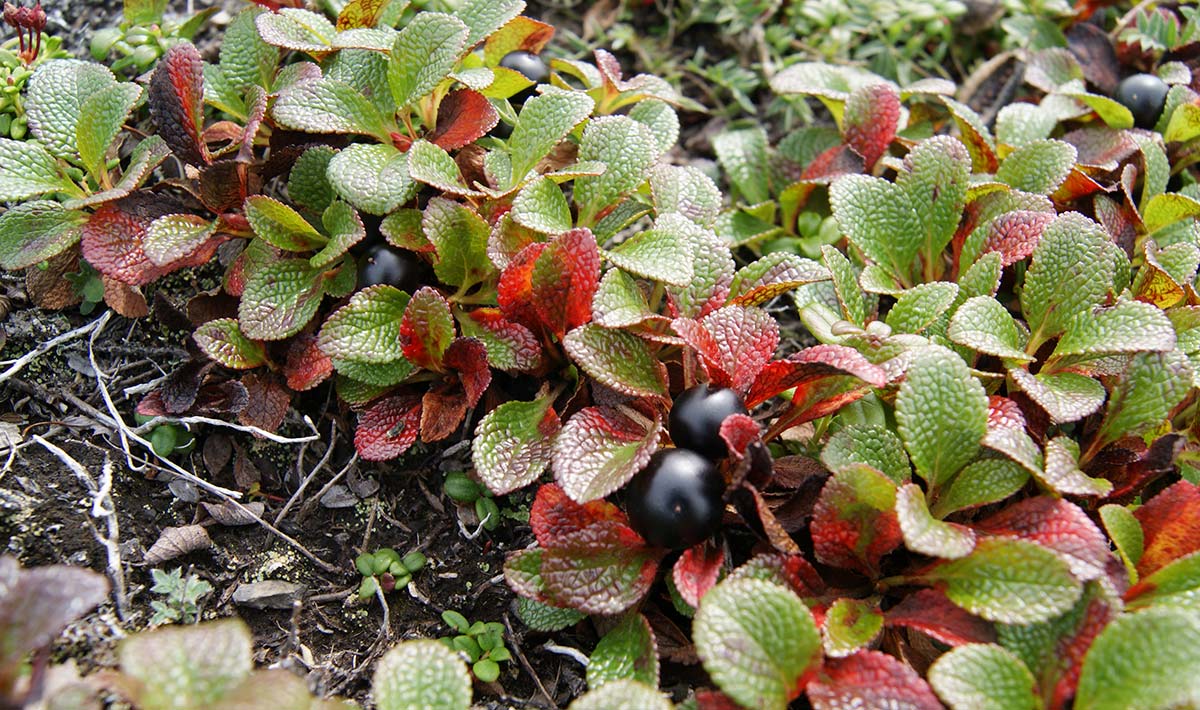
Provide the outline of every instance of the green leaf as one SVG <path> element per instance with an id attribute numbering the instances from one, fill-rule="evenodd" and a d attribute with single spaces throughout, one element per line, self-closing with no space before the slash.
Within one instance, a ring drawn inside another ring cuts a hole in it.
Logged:
<path id="1" fill-rule="evenodd" d="M 650 350 L 645 341 L 626 331 L 608 329 L 592 324 L 586 324 L 569 332 L 564 339 L 564 346 L 568 354 L 587 374 L 606 386 L 630 396 L 668 396 L 666 368 Z"/>
<path id="2" fill-rule="evenodd" d="M 256 25 L 256 18 L 265 11 L 257 7 L 248 7 L 239 12 L 224 30 L 220 47 L 219 62 L 220 69 L 228 83 L 236 90 L 241 91 L 252 85 L 257 85 L 265 89 L 270 88 L 280 56 L 279 50 L 263 41 Z"/>
<path id="3" fill-rule="evenodd" d="M 1097 636 L 1084 659 L 1074 704 L 1075 710 L 1125 710 L 1133 708 L 1162 708 L 1200 705 L 1200 675 L 1195 672 L 1200 666 L 1200 611 L 1162 607 L 1118 616 Z"/>
<path id="4" fill-rule="evenodd" d="M 303 208 L 315 213 L 322 213 L 332 203 L 336 196 L 332 185 L 327 176 L 328 168 L 337 151 L 328 146 L 316 146 L 307 150 L 301 154 L 292 167 L 287 184 L 287 193 L 292 202 Z"/>
<path id="5" fill-rule="evenodd" d="M 896 333 L 920 334 L 939 320 L 954 303 L 959 292 L 958 285 L 950 282 L 931 282 L 917 285 L 901 294 L 886 317 L 886 322 Z"/>
<path id="6" fill-rule="evenodd" d="M 1107 395 L 1103 385 L 1093 378 L 1073 373 L 1040 373 L 1033 375 L 1022 369 L 1013 368 L 1008 371 L 1009 376 L 1017 387 L 1022 390 L 1051 416 L 1056 423 L 1066 423 L 1081 419 L 1100 409 L 1103 405 Z"/>
<path id="7" fill-rule="evenodd" d="M 884 624 L 884 617 L 876 605 L 857 599 L 841 598 L 834 602 L 828 609 L 822 629 L 824 650 L 828 656 L 837 658 L 851 655 L 867 647 L 879 636 Z"/>
<path id="8" fill-rule="evenodd" d="M 434 265 L 435 274 L 445 284 L 461 289 L 465 289 L 488 278 L 495 270 L 487 254 L 487 246 L 491 228 L 473 208 L 441 198 L 435 198 L 430 200 L 423 214 L 422 225 L 425 235 L 434 246 L 438 257 Z"/>
<path id="9" fill-rule="evenodd" d="M 1073 212 L 1058 217 L 1046 227 L 1032 257 L 1021 295 L 1021 305 L 1035 342 L 1039 343 L 1061 334 L 1075 318 L 1104 303 L 1113 282 L 1115 267 L 1108 248 L 1113 246 L 1100 226 L 1091 220 Z"/>
<path id="10" fill-rule="evenodd" d="M 410 177 L 414 180 L 430 185 L 443 192 L 470 197 L 479 196 L 483 194 L 465 186 L 460 170 L 454 159 L 443 148 L 424 140 L 417 140 L 408 151 L 408 164 Z"/>
<path id="11" fill-rule="evenodd" d="M 1061 141 L 1048 139 L 1032 142 L 1010 154 L 996 172 L 996 180 L 1028 193 L 1048 195 L 1052 193 L 1063 183 L 1075 163 L 1077 152 L 1073 145 Z"/>
<path id="12" fill-rule="evenodd" d="M 297 83 L 281 92 L 273 105 L 272 114 L 281 125 L 297 130 L 318 133 L 344 133 L 370 135 L 390 143 L 390 133 L 384 118 L 374 104 L 354 87 L 327 77 Z"/>
<path id="13" fill-rule="evenodd" d="M 722 205 L 722 196 L 714 181 L 695 166 L 674 166 L 659 163 L 650 172 L 649 181 L 656 211 L 659 215 L 676 211 L 701 226 L 710 227 L 716 219 Z"/>
<path id="14" fill-rule="evenodd" d="M 847 258 L 833 246 L 826 245 L 821 247 L 822 255 L 822 262 L 830 272 L 843 317 L 860 327 L 864 327 L 870 314 L 866 297 L 858 283 L 857 275 Z"/>
<path id="15" fill-rule="evenodd" d="M 238 310 L 238 318 L 242 331 L 247 337 L 257 340 L 281 340 L 297 333 L 315 316 L 324 293 L 324 269 L 313 268 L 306 259 L 284 259 L 261 266 L 248 276 Z"/>
<path id="16" fill-rule="evenodd" d="M 658 686 L 659 668 L 655 636 L 646 618 L 640 614 L 629 614 L 601 638 L 590 658 L 586 674 L 587 685 L 593 690 L 612 681 L 623 680 L 637 681 L 653 688 Z"/>
<path id="17" fill-rule="evenodd" d="M 329 241 L 298 213 L 290 207 L 274 199 L 259 194 L 247 198 L 244 205 L 245 215 L 256 235 L 268 243 L 286 251 L 300 252 L 315 249 L 323 246 Z"/>
<path id="18" fill-rule="evenodd" d="M 44 63 L 30 77 L 24 102 L 31 131 L 55 157 L 70 159 L 77 155 L 76 144 L 83 103 L 92 95 L 116 83 L 113 73 L 102 65 L 71 59 L 63 59 Z"/>
<path id="19" fill-rule="evenodd" d="M 401 642 L 385 654 L 376 665 L 372 680 L 372 694 L 379 710 L 408 710 L 412 708 L 436 708 L 440 710 L 466 710 L 472 703 L 472 684 L 468 669 L 455 652 L 435 640 L 420 639 Z"/>
<path id="20" fill-rule="evenodd" d="M 126 22 L 132 25 L 145 25 L 161 23 L 167 6 L 167 0 L 123 0 L 123 16 Z"/>
<path id="21" fill-rule="evenodd" d="M 648 127 L 656 147 L 655 159 L 659 158 L 674 146 L 679 137 L 680 125 L 678 115 L 670 105 L 663 101 L 651 99 L 638 102 L 629 112 L 628 117 Z"/>
<path id="22" fill-rule="evenodd" d="M 555 607 L 520 596 L 517 600 L 517 615 L 525 625 L 534 630 L 546 632 L 558 631 L 571 627 L 588 616 L 573 609 L 567 609 Z"/>
<path id="23" fill-rule="evenodd" d="M 84 166 L 92 176 L 97 177 L 104 171 L 106 153 L 142 95 L 142 88 L 132 83 L 118 83 L 98 91 L 87 98 L 80 107 L 81 114 L 88 119 L 78 124 L 76 142 L 78 152 Z"/>
<path id="24" fill-rule="evenodd" d="M 338 201 L 329 206 L 322 214 L 322 225 L 329 236 L 329 241 L 309 259 L 313 267 L 323 267 L 331 265 L 334 261 L 345 255 L 350 248 L 365 238 L 366 232 L 364 224 L 356 211 L 346 203 Z"/>
<path id="25" fill-rule="evenodd" d="M 1122 298 L 1111 308 L 1100 308 L 1080 315 L 1070 325 L 1057 344 L 1052 357 L 1114 353 L 1133 353 L 1143 351 L 1166 351 L 1175 348 L 1176 337 L 1173 325 L 1162 310 L 1148 303 Z"/>
<path id="26" fill-rule="evenodd" d="M 552 180 L 543 176 L 539 176 L 525 185 L 514 198 L 511 213 L 514 220 L 525 227 L 544 234 L 555 235 L 569 230 L 574 226 L 571 209 L 561 188 Z"/>
<path id="27" fill-rule="evenodd" d="M 70 188 L 70 182 L 60 174 L 57 160 L 37 141 L 17 141 L 0 137 L 0 202 L 14 202 L 49 193 L 63 191 Z"/>
<path id="28" fill-rule="evenodd" d="M 896 414 L 898 429 L 919 475 L 935 488 L 948 481 L 951 476 L 973 459 L 987 430 L 987 395 L 982 386 L 957 355 L 945 348 L 934 346 L 917 351 L 896 399 Z"/>
<path id="29" fill-rule="evenodd" d="M 348 303 L 329 316 L 320 330 L 318 344 L 321 351 L 332 358 L 373 363 L 385 363 L 402 359 L 403 354 L 400 342 L 400 323 L 411 295 L 390 286 L 378 285 L 357 291 Z"/>
<path id="30" fill-rule="evenodd" d="M 353 144 L 337 153 L 330 161 L 327 173 L 328 180 L 339 196 L 360 210 L 373 215 L 389 214 L 411 199 L 416 194 L 418 186 L 409 176 L 407 156 L 390 145 L 372 144 Z"/>
<path id="31" fill-rule="evenodd" d="M 581 207 L 580 222 L 591 223 L 593 217 L 614 204 L 624 195 L 634 190 L 646 180 L 650 168 L 656 159 L 654 138 L 646 126 L 626 116 L 602 116 L 590 120 L 583 133 L 579 148 L 579 159 L 583 161 L 599 161 L 605 165 L 605 171 L 598 176 L 580 177 L 575 180 L 574 198 Z"/>
<path id="32" fill-rule="evenodd" d="M 734 184 L 743 201 L 749 204 L 758 204 L 769 200 L 771 196 L 767 166 L 767 139 L 765 131 L 760 127 L 726 131 L 719 134 L 712 139 L 713 148 L 724 172 Z"/>
<path id="33" fill-rule="evenodd" d="M 521 13 L 526 5 L 524 0 L 469 0 L 457 8 L 456 16 L 469 30 L 465 46 L 472 47 L 492 34 Z"/>
<path id="34" fill-rule="evenodd" d="M 193 214 L 172 214 L 154 220 L 148 228 L 142 242 L 142 248 L 149 260 L 158 266 L 164 266 L 190 255 L 203 245 L 208 242 L 217 231 L 218 223 Z"/>
<path id="35" fill-rule="evenodd" d="M 943 585 L 947 597 L 958 606 L 989 621 L 1012 624 L 1028 624 L 1050 619 L 1070 609 L 1082 593 L 1081 583 L 1074 578 L 1066 561 L 1050 550 L 1035 543 L 1018 539 L 994 537 L 979 540 L 973 552 L 966 557 L 942 563 L 925 575 L 927 581 Z"/>
<path id="36" fill-rule="evenodd" d="M 996 138 L 1001 143 L 1019 148 L 1036 141 L 1048 138 L 1058 122 L 1052 112 L 1044 110 L 1037 104 L 1025 103 L 1012 103 L 1002 108 L 996 116 Z"/>
<path id="37" fill-rule="evenodd" d="M 1032 361 L 1033 357 L 1026 354 L 1023 348 L 1023 336 L 1011 314 L 1000 303 L 990 296 L 978 296 L 969 299 L 959 307 L 950 321 L 947 336 L 954 342 L 982 353 L 1020 362 Z"/>
<path id="38" fill-rule="evenodd" d="M 929 513 L 924 495 L 919 486 L 910 483 L 900 488 L 896 498 L 896 511 L 905 545 L 909 550 L 928 556 L 949 559 L 958 559 L 967 555 L 975 548 L 975 534 L 970 528 L 936 519 Z"/>
<path id="39" fill-rule="evenodd" d="M 692 280 L 694 272 L 693 257 L 696 242 L 699 238 L 700 228 L 679 214 L 666 214 L 660 216 L 651 228 L 634 235 L 604 254 L 606 259 L 623 270 L 641 277 L 679 287 L 687 287 Z"/>
<path id="40" fill-rule="evenodd" d="M 250 369 L 263 364 L 266 360 L 265 351 L 261 344 L 245 337 L 238 326 L 237 320 L 233 318 L 222 318 L 206 322 L 197 328 L 193 335 L 197 344 L 210 358 L 231 369 Z"/>
<path id="41" fill-rule="evenodd" d="M 1190 197 L 1177 193 L 1158 194 L 1148 200 L 1142 212 L 1142 219 L 1147 232 L 1151 233 L 1182 220 L 1200 216 L 1200 202 Z"/>
<path id="42" fill-rule="evenodd" d="M 782 710 L 801 692 L 800 681 L 820 658 L 821 646 L 820 634 L 809 610 L 795 593 L 780 585 L 756 579 L 728 579 L 710 590 L 703 598 L 693 624 L 693 636 L 697 651 L 708 674 L 723 692 L 745 707 L 767 710 Z"/>
<path id="43" fill-rule="evenodd" d="M 434 12 L 420 12 L 400 32 L 396 38 L 388 65 L 388 80 L 395 104 L 400 107 L 410 106 L 428 94 L 450 74 L 468 44 L 469 28 L 459 19 L 450 15 Z"/>
<path id="44" fill-rule="evenodd" d="M 1104 420 L 1097 435 L 1098 439 L 1108 443 L 1125 436 L 1137 436 L 1163 422 L 1174 407 L 1186 397 L 1192 386 L 1193 372 L 1188 358 L 1176 349 L 1166 352 L 1138 353 L 1132 356 L 1125 371 L 1112 390 Z"/>
<path id="45" fill-rule="evenodd" d="M 978 296 L 994 296 L 998 291 L 1002 275 L 1002 258 L 1000 252 L 989 252 L 982 256 L 959 278 L 960 298 L 972 298 Z"/>
<path id="46" fill-rule="evenodd" d="M 1104 496 L 1112 490 L 1112 482 L 1102 478 L 1092 478 L 1080 470 L 1078 462 L 1080 452 L 1078 443 L 1066 436 L 1058 436 L 1046 443 L 1044 472 L 1033 472 L 1046 487 L 1061 494 L 1088 496 Z"/>
<path id="47" fill-rule="evenodd" d="M 202 710 L 216 706 L 225 694 L 250 675 L 252 667 L 252 637 L 244 622 L 236 619 L 227 619 L 191 626 L 170 626 L 134 635 L 121 642 L 117 651 L 122 673 L 138 685 L 138 706 L 150 710 Z"/>
<path id="48" fill-rule="evenodd" d="M 524 487 L 538 478 L 549 464 L 554 436 L 559 427 L 558 419 L 553 413 L 553 400 L 549 396 L 529 402 L 512 401 L 501 404 L 486 415 L 476 428 L 472 451 L 473 464 L 481 480 L 495 495 L 502 495 Z"/>
<path id="49" fill-rule="evenodd" d="M 588 117 L 594 106 L 594 101 L 584 93 L 552 88 L 548 88 L 543 94 L 526 99 L 508 143 L 511 150 L 511 186 L 521 183 L 529 172 L 549 153 L 552 148 L 578 125 Z"/>
<path id="50" fill-rule="evenodd" d="M 1136 567 L 1144 551 L 1144 533 L 1141 524 L 1133 513 L 1127 507 L 1115 504 L 1101 506 L 1099 511 L 1105 530 L 1115 546 L 1130 573 L 1132 580 L 1137 581 Z"/>
<path id="51" fill-rule="evenodd" d="M 1030 473 L 1026 468 L 1010 460 L 1002 459 L 984 459 L 970 464 L 953 478 L 948 489 L 933 505 L 933 514 L 941 518 L 958 511 L 998 502 L 1007 498 L 1021 490 L 1029 479 Z"/>
<path id="52" fill-rule="evenodd" d="M 1108 127 L 1117 130 L 1132 129 L 1134 125 L 1134 117 L 1131 111 L 1124 105 L 1108 97 L 1087 92 L 1063 92 L 1063 95 L 1069 96 L 1083 103 L 1093 110 Z"/>
<path id="53" fill-rule="evenodd" d="M 1037 684 L 1033 675 L 1021 660 L 1003 647 L 993 644 L 967 644 L 952 649 L 938 659 L 928 671 L 929 682 L 940 697 L 955 710 L 973 710 L 980 708 L 999 710 L 1038 710 L 1043 706 L 1036 692 Z"/>
<path id="54" fill-rule="evenodd" d="M 1150 607 L 1181 607 L 1200 613 L 1200 552 L 1193 552 L 1155 571 L 1129 593 L 1133 597 L 1128 604 L 1129 609 L 1140 609 Z M 1108 508 L 1127 510 L 1118 506 L 1104 506 Z M 1138 527 L 1137 531 L 1140 537 L 1142 528 Z"/>
<path id="55" fill-rule="evenodd" d="M 879 425 L 852 424 L 832 435 L 821 453 L 821 461 L 831 471 L 836 472 L 848 465 L 864 464 L 879 471 L 898 484 L 907 483 L 911 477 L 911 468 L 901 440 L 892 430 Z"/>
<path id="56" fill-rule="evenodd" d="M 38 200 L 20 203 L 0 215 L 0 267 L 11 271 L 35 265 L 64 251 L 79 241 L 89 216 L 85 212 L 65 209 L 61 204 L 53 201 Z"/>
<path id="57" fill-rule="evenodd" d="M 627 708 L 641 710 L 671 710 L 675 707 L 666 696 L 654 688 L 636 681 L 623 679 L 610 682 L 579 697 L 570 704 L 567 710 L 613 710 L 617 708 Z"/>
<path id="58" fill-rule="evenodd" d="M 938 136 L 921 142 L 905 157 L 905 165 L 909 170 L 898 175 L 895 183 L 905 191 L 922 227 L 921 234 L 922 239 L 921 252 L 927 262 L 936 262 L 953 237 L 965 206 L 971 170 L 971 160 L 967 149 L 958 139 L 947 136 Z"/>
<path id="59" fill-rule="evenodd" d="M 830 199 L 834 215 L 843 233 L 871 259 L 905 282 L 922 245 L 925 230 L 903 187 L 873 176 L 849 175 L 837 179 L 830 187 Z"/>
<path id="60" fill-rule="evenodd" d="M 1128 134 L 1138 145 L 1143 157 L 1144 165 L 1143 187 L 1138 206 L 1139 211 L 1144 212 L 1148 206 L 1148 202 L 1156 196 L 1164 193 L 1169 182 L 1171 171 L 1171 166 L 1168 158 L 1158 141 L 1152 139 L 1147 135 L 1132 132 Z"/>
<path id="61" fill-rule="evenodd" d="M 336 27 L 323 15 L 306 10 L 288 7 L 284 7 L 276 12 L 262 13 L 255 18 L 256 25 L 263 40 L 269 44 L 291 50 L 312 53 L 319 55 L 330 50 L 337 34 Z"/>

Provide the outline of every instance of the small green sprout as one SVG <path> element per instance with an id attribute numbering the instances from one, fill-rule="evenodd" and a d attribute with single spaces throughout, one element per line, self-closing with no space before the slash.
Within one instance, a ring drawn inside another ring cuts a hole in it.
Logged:
<path id="1" fill-rule="evenodd" d="M 499 508 L 488 489 L 462 472 L 452 472 L 447 475 L 444 485 L 445 493 L 456 502 L 465 505 L 474 505 L 475 512 L 485 530 L 492 531 L 499 526 L 501 515 Z"/>
<path id="2" fill-rule="evenodd" d="M 378 589 L 386 593 L 398 587 L 406 587 L 412 580 L 412 576 L 426 565 L 427 557 L 419 551 L 413 551 L 402 557 L 393 548 L 382 548 L 372 553 L 363 553 L 356 558 L 355 564 L 363 579 L 358 591 L 360 598 L 369 599 L 375 596 Z"/>
<path id="3" fill-rule="evenodd" d="M 503 643 L 504 626 L 497 622 L 470 622 L 459 612 L 452 610 L 442 612 L 442 620 L 459 635 L 438 639 L 444 644 L 456 651 L 463 653 L 469 658 L 472 665 L 472 671 L 476 678 L 484 682 L 494 682 L 499 676 L 500 669 L 499 663 L 510 660 L 512 656 Z"/>
<path id="4" fill-rule="evenodd" d="M 155 583 L 150 592 L 165 595 L 167 599 L 150 601 L 155 613 L 149 621 L 151 627 L 167 623 L 179 623 L 190 624 L 198 622 L 200 614 L 199 600 L 213 590 L 211 584 L 194 574 L 183 577 L 181 568 L 176 568 L 168 572 L 152 568 L 151 573 Z"/>
<path id="5" fill-rule="evenodd" d="M 165 423 L 153 428 L 150 432 L 148 438 L 156 454 L 164 458 L 176 453 L 188 453 L 196 446 L 196 440 L 192 432 L 180 425 Z M 150 421 L 153 417 L 135 414 L 135 420 L 139 425 Z"/>

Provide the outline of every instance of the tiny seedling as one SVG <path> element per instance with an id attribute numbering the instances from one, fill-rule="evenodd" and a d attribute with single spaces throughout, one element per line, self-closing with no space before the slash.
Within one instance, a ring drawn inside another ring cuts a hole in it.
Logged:
<path id="1" fill-rule="evenodd" d="M 444 485 L 444 489 L 447 495 L 456 502 L 463 505 L 473 505 L 476 515 L 486 531 L 493 531 L 499 526 L 501 515 L 499 508 L 487 487 L 477 482 L 462 472 L 453 472 L 447 475 Z"/>
<path id="2" fill-rule="evenodd" d="M 186 428 L 176 424 L 164 423 L 153 428 L 148 437 L 155 453 L 164 458 L 176 453 L 188 453 L 195 447 L 196 441 L 195 436 Z M 140 425 L 152 420 L 151 416 L 135 414 L 135 421 Z"/>
<path id="3" fill-rule="evenodd" d="M 472 672 L 477 679 L 484 682 L 493 682 L 499 677 L 500 663 L 511 659 L 511 653 L 503 643 L 504 626 L 497 622 L 470 622 L 459 612 L 452 610 L 442 612 L 442 620 L 456 632 L 457 636 L 440 638 L 441 642 L 454 650 L 463 654 L 469 658 Z"/>
<path id="4" fill-rule="evenodd" d="M 183 577 L 181 567 L 166 572 L 159 569 L 152 569 L 151 574 L 155 582 L 150 591 L 154 593 L 164 595 L 166 599 L 150 601 L 154 613 L 149 622 L 151 626 L 173 623 L 193 624 L 199 620 L 200 612 L 199 600 L 214 590 L 210 584 L 193 573 Z"/>
<path id="5" fill-rule="evenodd" d="M 412 576 L 426 565 L 427 557 L 419 551 L 413 551 L 402 557 L 393 548 L 382 548 L 372 553 L 363 553 L 356 558 L 355 565 L 363 578 L 358 591 L 359 597 L 365 600 L 376 596 L 378 589 L 386 593 L 396 588 L 406 587 L 412 580 Z"/>

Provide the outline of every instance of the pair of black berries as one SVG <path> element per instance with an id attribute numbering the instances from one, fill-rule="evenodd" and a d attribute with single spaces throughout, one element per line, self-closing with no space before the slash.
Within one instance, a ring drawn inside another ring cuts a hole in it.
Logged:
<path id="1" fill-rule="evenodd" d="M 727 445 L 720 435 L 720 426 L 729 415 L 748 413 L 739 395 L 729 388 L 711 388 L 706 384 L 700 384 L 685 391 L 675 399 L 669 416 L 668 431 L 676 447 L 657 451 L 645 467 L 631 481 L 627 490 L 626 508 L 632 527 L 652 545 L 672 549 L 688 548 L 710 537 L 719 527 L 723 516 L 725 481 L 715 463 L 728 455 Z"/>

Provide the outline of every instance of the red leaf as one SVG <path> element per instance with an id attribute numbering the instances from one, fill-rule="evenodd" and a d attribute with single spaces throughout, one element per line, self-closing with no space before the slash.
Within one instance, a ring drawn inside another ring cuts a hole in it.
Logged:
<path id="1" fill-rule="evenodd" d="M 1059 672 L 1047 705 L 1047 710 L 1064 710 L 1070 707 L 1076 692 L 1085 655 L 1095 639 L 1100 633 L 1119 613 L 1118 609 L 1101 597 L 1090 598 L 1082 617 L 1072 631 L 1059 637 L 1050 659 Z"/>
<path id="2" fill-rule="evenodd" d="M 428 443 L 442 440 L 454 433 L 462 422 L 467 410 L 467 404 L 459 391 L 443 385 L 428 390 L 422 398 L 420 429 L 422 441 Z"/>
<path id="3" fill-rule="evenodd" d="M 1137 152 L 1140 147 L 1129 131 L 1112 129 L 1103 126 L 1084 128 L 1072 131 L 1062 136 L 1061 140 L 1075 146 L 1077 150 L 1077 165 L 1092 166 L 1108 172 L 1115 171 L 1119 168 L 1120 164 Z"/>
<path id="4" fill-rule="evenodd" d="M 861 155 L 857 154 L 848 145 L 840 145 L 830 148 L 819 155 L 805 168 L 801 179 L 815 183 L 831 182 L 834 178 L 848 174 L 856 174 L 864 171 L 864 161 Z"/>
<path id="5" fill-rule="evenodd" d="M 282 424 L 291 402 L 291 393 L 269 374 L 256 372 L 251 372 L 242 377 L 241 382 L 246 388 L 249 397 L 247 405 L 238 415 L 238 419 L 243 425 L 256 427 L 269 432 L 276 432 Z"/>
<path id="6" fill-rule="evenodd" d="M 290 343 L 286 362 L 283 371 L 287 379 L 287 386 L 294 391 L 305 391 L 317 386 L 331 375 L 333 371 L 332 360 L 319 349 L 316 335 L 309 334 L 298 336 Z"/>
<path id="7" fill-rule="evenodd" d="M 801 551 L 784 526 L 780 522 L 759 490 L 749 483 L 743 483 L 740 487 L 734 490 L 731 496 L 733 504 L 748 526 L 771 545 L 773 549 L 785 555 L 798 555 Z"/>
<path id="8" fill-rule="evenodd" d="M 876 651 L 865 650 L 844 658 L 827 658 L 817 679 L 810 683 L 807 689 L 808 697 L 815 710 L 840 710 L 846 708 L 903 708 L 907 710 L 940 710 L 943 706 L 927 683 L 912 667 L 890 655 Z"/>
<path id="9" fill-rule="evenodd" d="M 722 366 L 720 360 L 720 345 L 712 334 L 698 321 L 686 318 L 677 318 L 672 323 L 672 327 L 682 340 L 696 352 L 712 386 L 717 387 L 732 387 L 732 379 Z"/>
<path id="10" fill-rule="evenodd" d="M 673 567 L 672 575 L 676 588 L 683 599 L 693 607 L 698 607 L 705 593 L 717 583 L 724 560 L 724 553 L 721 548 L 710 544 L 706 541 L 684 551 Z"/>
<path id="11" fill-rule="evenodd" d="M 181 268 L 201 265 L 210 261 L 223 237 L 211 239 L 187 257 L 162 266 L 156 265 L 146 256 L 142 244 L 150 223 L 156 218 L 175 211 L 171 203 L 151 195 L 138 193 L 124 199 L 106 204 L 92 214 L 82 231 L 82 255 L 92 266 L 105 275 L 132 286 L 144 285 Z"/>
<path id="12" fill-rule="evenodd" d="M 900 95 L 892 84 L 882 83 L 858 89 L 851 94 L 846 104 L 845 123 L 843 133 L 846 143 L 863 157 L 866 171 L 870 172 L 883 155 L 894 138 L 901 111 Z"/>
<path id="13" fill-rule="evenodd" d="M 412 296 L 402 318 L 400 328 L 400 338 L 403 354 L 413 364 L 424 369 L 441 371 L 445 352 L 454 337 L 454 323 L 449 304 L 437 290 L 431 287 L 422 287 Z"/>
<path id="14" fill-rule="evenodd" d="M 582 504 L 576 503 L 556 484 L 551 483 L 540 486 L 530 511 L 530 523 L 539 545 L 545 549 L 553 549 L 562 540 L 596 523 L 612 521 L 625 525 L 627 521 L 625 514 L 613 504 L 601 499 Z M 633 530 L 629 529 L 630 542 L 636 546 L 645 546 L 645 542 Z"/>
<path id="15" fill-rule="evenodd" d="M 149 308 L 145 298 L 138 287 L 133 287 L 110 277 L 102 277 L 104 285 L 104 301 L 113 311 L 126 318 L 134 319 L 144 317 L 149 314 Z"/>
<path id="16" fill-rule="evenodd" d="M 974 527 L 980 532 L 1029 540 L 1045 546 L 1064 557 L 1074 575 L 1084 581 L 1101 577 L 1111 554 L 1106 536 L 1079 507 L 1065 500 L 1046 496 L 1039 496 L 1021 501 L 977 523 Z"/>
<path id="17" fill-rule="evenodd" d="M 886 385 L 888 378 L 885 371 L 872 363 L 856 350 L 842 345 L 817 345 L 794 354 L 783 360 L 774 361 L 766 365 L 755 379 L 746 398 L 746 407 L 752 408 L 788 389 L 802 386 L 823 378 L 848 375 L 879 388 Z"/>
<path id="18" fill-rule="evenodd" d="M 855 470 L 858 476 L 869 477 L 878 476 L 881 481 L 863 480 L 866 485 L 884 483 L 894 486 L 884 475 L 865 468 L 847 469 L 827 481 L 818 498 L 810 527 L 816 559 L 825 564 L 857 571 L 868 576 L 876 576 L 881 558 L 903 543 L 903 539 L 896 512 L 891 508 L 884 510 L 875 507 L 869 499 L 864 499 L 855 488 L 856 481 L 849 478 L 848 471 Z"/>
<path id="19" fill-rule="evenodd" d="M 541 361 L 542 351 L 540 342 L 535 334 L 524 326 L 507 320 L 498 308 L 480 308 L 472 311 L 466 316 L 473 324 L 486 331 L 489 342 L 495 341 L 501 343 L 510 354 L 512 367 L 503 366 L 499 363 L 489 361 L 489 365 L 498 369 L 521 371 L 531 371 L 537 368 Z M 464 331 L 469 331 L 470 322 L 464 326 Z"/>
<path id="20" fill-rule="evenodd" d="M 748 571 L 755 568 L 771 570 L 778 577 L 778 581 L 792 588 L 795 593 L 802 597 L 815 597 L 825 592 L 826 585 L 814 567 L 802 555 L 788 555 L 776 552 L 758 553 L 738 570 Z"/>
<path id="21" fill-rule="evenodd" d="M 1057 215 L 1031 211 L 1013 211 L 998 217 L 991 223 L 982 248 L 982 253 L 995 251 L 1001 254 L 1002 264 L 1005 267 L 1031 256 L 1038 243 L 1045 228 Z"/>
<path id="22" fill-rule="evenodd" d="M 718 690 L 714 689 L 703 689 L 696 691 L 695 696 L 698 710 L 744 710 L 744 708 L 726 695 Z"/>
<path id="23" fill-rule="evenodd" d="M 203 138 L 203 100 L 204 88 L 202 59 L 198 51 L 190 42 L 185 41 L 171 47 L 161 58 L 150 80 L 148 99 L 151 114 L 160 135 L 180 160 L 193 165 L 206 165 L 212 160 Z"/>
<path id="24" fill-rule="evenodd" d="M 474 407 L 491 383 L 491 371 L 488 366 L 486 349 L 479 339 L 460 337 L 451 342 L 444 355 L 444 365 L 457 372 L 465 394 L 467 407 Z"/>
<path id="25" fill-rule="evenodd" d="M 406 452 L 416 440 L 420 428 L 421 404 L 419 399 L 410 395 L 399 395 L 383 398 L 373 403 L 360 413 L 354 440 L 356 449 L 364 460 L 379 461 L 395 458 Z"/>
<path id="26" fill-rule="evenodd" d="M 1070 171 L 1067 177 L 1051 196 L 1054 201 L 1061 204 L 1065 204 L 1102 191 L 1109 191 L 1106 187 L 1089 176 L 1076 165 Z"/>
<path id="27" fill-rule="evenodd" d="M 1144 537 L 1144 550 L 1137 567 L 1140 576 L 1144 578 L 1176 560 L 1200 550 L 1200 486 L 1181 480 L 1163 491 L 1133 513 L 1142 525 Z"/>
<path id="28" fill-rule="evenodd" d="M 751 443 L 760 439 L 761 430 L 757 423 L 748 415 L 737 413 L 729 416 L 723 421 L 720 427 L 720 435 L 725 442 L 729 451 L 735 458 L 740 459 L 744 456 L 746 449 Z"/>
<path id="29" fill-rule="evenodd" d="M 923 589 L 905 597 L 902 601 L 885 613 L 885 625 L 915 629 L 943 643 L 954 646 L 972 643 L 990 643 L 996 640 L 995 628 L 991 623 L 971 614 L 950 601 L 943 592 L 935 589 Z"/>
<path id="30" fill-rule="evenodd" d="M 727 306 L 709 314 L 698 322 L 691 319 L 677 319 L 671 324 L 681 338 L 697 352 L 710 381 L 717 386 L 729 386 L 745 394 L 774 353 L 779 341 L 779 327 L 773 318 L 763 309 L 738 306 Z"/>
<path id="31" fill-rule="evenodd" d="M 1024 416 L 1017 402 L 1011 399 L 997 395 L 989 396 L 988 423 L 988 429 L 1004 428 L 1024 430 L 1026 425 Z"/>
<path id="32" fill-rule="evenodd" d="M 201 169 L 198 181 L 200 199 L 209 210 L 218 213 L 226 212 L 240 208 L 248 194 L 246 164 L 231 160 L 221 160 Z"/>
<path id="33" fill-rule="evenodd" d="M 449 94 L 439 103 L 436 128 L 425 138 L 448 151 L 463 147 L 488 133 L 499 122 L 499 114 L 486 97 L 472 89 L 460 89 Z"/>
<path id="34" fill-rule="evenodd" d="M 510 321 L 532 328 L 538 327 L 541 321 L 534 303 L 532 276 L 537 259 L 549 245 L 545 243 L 532 243 L 520 250 L 503 270 L 498 283 L 498 304 L 504 317 Z"/>
<path id="35" fill-rule="evenodd" d="M 536 259 L 530 276 L 532 291 L 533 305 L 547 329 L 561 339 L 566 332 L 592 320 L 591 304 L 599 283 L 600 273 L 600 259 L 599 250 L 592 232 L 586 228 L 577 228 L 561 234 L 551 241 Z"/>

